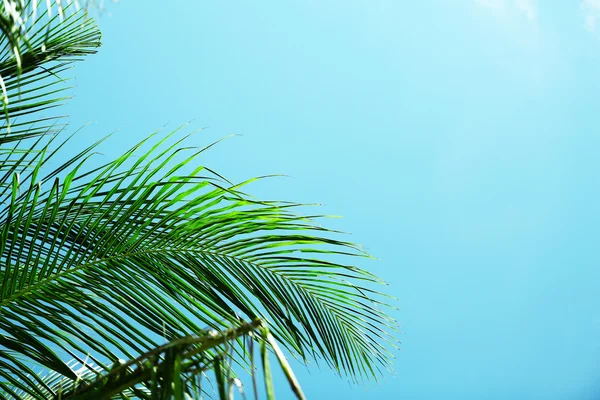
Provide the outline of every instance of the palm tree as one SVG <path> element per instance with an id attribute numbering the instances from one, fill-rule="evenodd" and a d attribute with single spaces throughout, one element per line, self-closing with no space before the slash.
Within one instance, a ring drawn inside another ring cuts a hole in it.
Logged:
<path id="1" fill-rule="evenodd" d="M 242 190 L 255 179 L 234 184 L 200 163 L 199 157 L 210 145 L 200 149 L 188 146 L 180 130 L 164 135 L 156 133 L 103 166 L 90 163 L 102 139 L 67 160 L 61 149 L 70 137 L 63 140 L 64 119 L 44 116 L 67 98 L 68 80 L 62 77 L 74 62 L 98 50 L 101 35 L 95 23 L 75 1 L 4 1 L 0 5 L 0 80 L 3 114 L 0 132 L 0 352 L 0 397 L 8 399 L 198 398 L 207 389 L 206 380 L 214 381 L 218 398 L 232 398 L 234 389 L 241 389 L 240 377 L 251 379 L 255 388 L 254 347 L 260 354 L 266 395 L 273 398 L 268 355 L 275 355 L 298 398 L 304 397 L 283 352 L 302 361 L 322 360 L 334 370 L 357 381 L 375 377 L 391 364 L 389 354 L 395 322 L 385 314 L 385 300 L 376 287 L 381 280 L 353 264 L 369 257 L 364 251 L 314 222 L 319 216 L 299 216 L 296 203 L 257 200 Z"/>

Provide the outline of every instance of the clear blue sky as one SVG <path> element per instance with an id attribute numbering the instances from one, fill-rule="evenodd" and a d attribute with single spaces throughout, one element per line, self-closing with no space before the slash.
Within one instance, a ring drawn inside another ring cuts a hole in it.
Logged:
<path id="1" fill-rule="evenodd" d="M 364 265 L 390 282 L 390 293 L 399 298 L 402 350 L 397 354 L 396 373 L 380 384 L 356 388 L 327 371 L 296 369 L 305 391 L 310 399 L 593 399 L 600 395 L 600 155 L 600 6 L 597 1 L 546 2 L 531 0 L 418 0 L 178 1 L 112 3 L 100 20 L 104 44 L 99 54 L 76 67 L 76 97 L 67 108 L 74 128 L 93 121 L 79 138 L 81 145 L 118 128 L 121 132 L 103 148 L 108 158 L 167 123 L 170 129 L 194 118 L 193 128 L 210 127 L 193 139 L 200 145 L 234 132 L 243 135 L 219 145 L 206 156 L 205 162 L 234 181 L 270 173 L 287 173 L 293 177 L 256 185 L 251 193 L 264 198 L 324 203 L 323 212 L 345 216 L 327 225 L 347 231 L 380 260 Z M 276 388 L 281 399 L 292 396 L 284 384 Z"/>

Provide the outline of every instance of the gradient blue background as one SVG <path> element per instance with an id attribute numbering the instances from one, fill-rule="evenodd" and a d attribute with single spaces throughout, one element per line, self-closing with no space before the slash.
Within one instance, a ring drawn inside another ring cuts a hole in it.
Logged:
<path id="1" fill-rule="evenodd" d="M 79 146 L 116 129 L 121 131 L 102 149 L 109 158 L 168 122 L 166 131 L 194 118 L 192 128 L 210 127 L 192 139 L 198 146 L 232 133 L 243 134 L 212 149 L 203 160 L 233 181 L 276 172 L 293 176 L 255 185 L 251 192 L 259 197 L 324 203 L 323 212 L 342 215 L 345 219 L 329 221 L 328 226 L 352 232 L 353 238 L 381 260 L 364 265 L 390 282 L 389 292 L 399 298 L 402 351 L 397 353 L 396 374 L 368 387 L 354 387 L 327 370 L 295 368 L 309 399 L 592 399 L 600 397 L 600 251 L 599 173 L 600 161 L 600 36 L 584 22 L 587 10 L 577 2 L 388 0 L 204 1 L 126 1 L 110 5 L 100 19 L 104 44 L 99 54 L 76 67 L 76 98 L 67 106 L 73 128 L 92 121 L 79 138 Z M 282 381 L 276 388 L 280 399 L 292 397 Z"/>

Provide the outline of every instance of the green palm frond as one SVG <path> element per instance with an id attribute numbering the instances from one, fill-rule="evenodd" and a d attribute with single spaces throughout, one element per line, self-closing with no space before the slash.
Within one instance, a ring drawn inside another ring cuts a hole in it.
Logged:
<path id="1" fill-rule="evenodd" d="M 5 89 L 4 97 L 5 111 L 10 117 L 9 123 L 13 124 L 13 131 L 20 127 L 22 132 L 12 132 L 0 142 L 2 144 L 35 136 L 35 132 L 29 132 L 24 130 L 31 121 L 31 114 L 55 107 L 68 98 L 65 93 L 67 81 L 60 76 L 75 61 L 86 55 L 95 53 L 100 43 L 100 34 L 94 21 L 82 12 L 72 14 L 59 23 L 56 17 L 46 23 L 41 20 L 30 28 L 28 46 L 16 60 L 10 48 L 10 41 L 5 37 L 0 43 L 0 74 L 3 80 Z"/>
<path id="2" fill-rule="evenodd" d="M 33 7 L 35 2 L 11 1 L 0 2 L 0 19 L 10 24 L 8 29 L 4 23 L 0 40 L 0 86 L 2 90 L 0 106 L 3 115 L 0 118 L 0 187 L 10 184 L 11 174 L 15 173 L 24 174 L 36 164 L 40 149 L 65 127 L 55 115 L 43 116 L 68 99 L 69 79 L 63 76 L 73 63 L 86 55 L 95 53 L 100 43 L 100 33 L 94 21 L 83 11 L 77 12 L 72 2 L 60 13 L 35 15 L 40 6 Z M 59 7 L 61 2 L 44 2 L 46 8 Z"/>
<path id="3" fill-rule="evenodd" d="M 160 142 L 145 153 L 137 146 L 122 157 L 82 178 L 78 176 L 84 162 L 46 191 L 31 178 L 29 188 L 14 182 L 13 196 L 3 215 L 6 223 L 0 226 L 3 243 L 0 253 L 6 264 L 0 277 L 0 327 L 5 333 L 4 339 L 28 344 L 21 352 L 49 368 L 66 368 L 57 364 L 61 356 L 58 350 L 51 359 L 43 360 L 38 357 L 42 337 L 64 353 L 81 360 L 90 352 L 99 366 L 120 358 L 131 358 L 148 348 L 158 346 L 157 339 L 164 335 L 169 340 L 198 332 L 205 326 L 220 329 L 224 320 L 230 324 L 263 316 L 288 349 L 303 357 L 314 351 L 336 369 L 357 376 L 373 375 L 372 368 L 387 359 L 382 341 L 389 339 L 383 328 L 390 324 L 386 316 L 374 304 L 368 283 L 380 283 L 375 277 L 352 265 L 342 265 L 326 259 L 327 254 L 342 254 L 365 257 L 354 245 L 327 237 L 327 230 L 292 212 L 297 205 L 255 201 L 240 191 L 240 185 L 224 186 L 219 177 L 200 167 L 182 176 L 177 173 L 195 161 L 201 149 L 178 161 L 183 153 L 177 144 L 163 148 Z M 139 152 L 141 156 L 127 168 L 122 166 Z"/>
<path id="4" fill-rule="evenodd" d="M 47 164 L 60 148 L 53 139 L 62 128 L 56 118 L 42 118 L 40 112 L 61 103 L 65 86 L 59 75 L 73 61 L 96 50 L 100 35 L 94 23 L 82 12 L 63 13 L 48 20 L 25 18 L 20 33 L 24 44 L 17 60 L 11 47 L 14 40 L 3 30 L 0 70 L 9 101 L 5 103 L 6 123 L 0 134 L 0 395 L 14 399 L 83 398 L 105 391 L 121 397 L 153 398 L 153 384 L 161 387 L 166 397 L 194 393 L 195 379 L 180 378 L 193 370 L 207 368 L 214 372 L 223 399 L 232 384 L 223 374 L 222 344 L 202 349 L 211 331 L 235 332 L 248 326 L 244 321 L 264 321 L 254 338 L 260 338 L 264 370 L 268 374 L 267 347 L 275 353 L 299 398 L 301 394 L 276 342 L 300 360 L 323 359 L 331 368 L 356 380 L 376 376 L 390 366 L 389 349 L 394 348 L 395 321 L 386 315 L 386 297 L 378 292 L 381 280 L 355 265 L 370 258 L 360 247 L 340 239 L 340 234 L 318 225 L 319 215 L 302 216 L 303 204 L 258 200 L 242 191 L 256 178 L 235 185 L 199 162 L 206 148 L 187 147 L 177 131 L 155 142 L 153 135 L 107 164 L 91 169 L 90 160 L 101 140 L 50 171 Z M 248 367 L 247 352 L 239 346 L 231 356 L 238 368 Z M 31 3 L 24 3 L 19 10 L 33 15 Z M 146 378 L 160 369 L 162 378 Z M 121 360 L 137 360 L 124 368 Z M 243 344 L 245 340 L 236 336 L 230 340 Z M 145 379 L 131 379 L 141 373 Z M 0 11 L 6 13 L 6 1 Z"/>

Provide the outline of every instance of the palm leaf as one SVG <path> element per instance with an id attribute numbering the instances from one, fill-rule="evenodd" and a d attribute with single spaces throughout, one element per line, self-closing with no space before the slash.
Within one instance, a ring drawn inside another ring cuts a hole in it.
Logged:
<path id="1" fill-rule="evenodd" d="M 0 165 L 0 187 L 10 183 L 12 173 L 22 174 L 35 165 L 39 152 L 34 151 L 50 141 L 64 126 L 56 116 L 41 116 L 64 102 L 68 97 L 68 79 L 61 77 L 73 63 L 86 55 L 95 53 L 100 43 L 100 33 L 94 21 L 83 11 L 75 12 L 74 2 L 62 12 L 61 2 L 48 2 L 48 8 L 61 8 L 61 13 L 34 16 L 40 7 L 33 7 L 36 2 L 11 1 L 0 2 L 0 21 L 8 20 L 10 27 L 2 30 L 0 37 L 0 85 L 2 89 L 2 99 L 0 103 L 4 116 L 0 121 L 0 148 L 5 156 Z"/>
<path id="2" fill-rule="evenodd" d="M 47 163 L 56 153 L 54 135 L 62 129 L 56 118 L 42 118 L 40 112 L 61 103 L 64 80 L 58 76 L 73 61 L 96 50 L 100 38 L 95 24 L 82 13 L 62 13 L 47 20 L 26 18 L 18 30 L 23 45 L 17 58 L 11 47 L 15 39 L 5 32 L 0 53 L 0 71 L 9 101 L 4 107 L 7 123 L 0 135 L 0 149 L 6 156 L 0 167 L 0 392 L 6 398 L 48 399 L 53 397 L 95 395 L 104 390 L 110 396 L 150 398 L 160 391 L 165 397 L 195 394 L 196 379 L 182 378 L 190 368 L 214 370 L 221 398 L 228 397 L 232 379 L 220 348 L 204 348 L 194 354 L 189 346 L 206 340 L 208 330 L 243 329 L 245 321 L 263 320 L 273 334 L 261 333 L 264 361 L 269 342 L 298 396 L 302 396 L 275 340 L 299 360 L 323 359 L 331 368 L 356 380 L 376 376 L 390 366 L 389 349 L 396 345 L 390 332 L 396 323 L 385 314 L 385 297 L 377 291 L 382 281 L 354 264 L 370 258 L 360 247 L 340 239 L 340 234 L 317 225 L 318 215 L 305 217 L 298 212 L 306 206 L 287 202 L 257 200 L 243 191 L 254 179 L 235 185 L 199 162 L 205 148 L 186 147 L 177 130 L 157 141 L 151 136 L 114 160 L 94 169 L 87 166 L 101 140 L 50 171 Z M 139 354 L 153 354 L 135 368 L 121 368 L 121 360 L 139 360 Z M 245 349 L 230 355 L 241 368 L 249 364 Z M 20 6 L 18 15 L 34 14 L 31 2 Z M 145 375 L 142 381 L 130 380 L 137 373 Z M 81 374 L 81 366 L 95 366 Z M 164 348 L 164 342 L 181 345 Z M 183 344 L 182 338 L 195 338 Z"/>
<path id="3" fill-rule="evenodd" d="M 176 157 L 183 154 L 175 144 L 162 150 L 160 142 L 125 169 L 124 164 L 140 151 L 138 146 L 120 158 L 82 179 L 77 176 L 81 165 L 44 192 L 36 183 L 24 188 L 15 181 L 11 203 L 6 209 L 0 231 L 4 239 L 0 253 L 5 263 L 0 279 L 0 325 L 5 339 L 26 344 L 19 353 L 68 377 L 70 373 L 59 360 L 68 355 L 82 361 L 88 353 L 96 364 L 104 366 L 156 346 L 163 334 L 167 340 L 201 332 L 203 325 L 218 329 L 243 319 L 265 318 L 277 338 L 291 351 L 304 358 L 315 351 L 335 369 L 357 377 L 371 376 L 378 364 L 386 363 L 386 350 L 380 339 L 390 338 L 383 329 L 391 323 L 365 293 L 370 283 L 380 283 L 376 278 L 355 266 L 340 264 L 326 259 L 327 252 L 365 258 L 354 245 L 327 236 L 327 230 L 292 212 L 294 204 L 255 201 L 240 191 L 240 185 L 224 186 L 219 178 L 202 167 L 183 175 L 176 174 L 197 159 L 200 150 L 178 162 Z M 44 346 L 44 342 L 52 343 L 52 351 Z M 52 356 L 47 359 L 40 359 L 39 353 Z"/>

